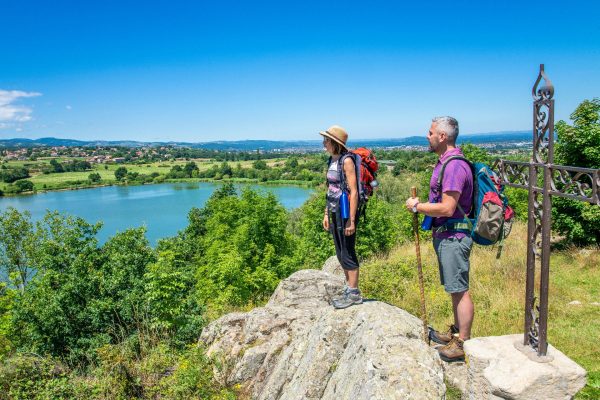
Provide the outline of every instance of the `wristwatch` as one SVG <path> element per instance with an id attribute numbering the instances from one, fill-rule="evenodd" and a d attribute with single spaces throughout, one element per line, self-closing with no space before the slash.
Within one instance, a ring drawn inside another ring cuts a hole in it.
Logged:
<path id="1" fill-rule="evenodd" d="M 420 202 L 416 202 L 414 206 L 412 207 L 412 211 L 413 213 L 417 213 L 418 212 L 417 210 L 417 206 L 419 203 Z"/>

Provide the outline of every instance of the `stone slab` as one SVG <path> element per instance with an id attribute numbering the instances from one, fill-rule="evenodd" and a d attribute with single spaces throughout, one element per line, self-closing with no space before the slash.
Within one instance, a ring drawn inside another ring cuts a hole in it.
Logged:
<path id="1" fill-rule="evenodd" d="M 475 400 L 486 399 L 533 399 L 561 400 L 570 399 L 586 385 L 586 371 L 580 366 L 561 352 L 552 346 L 548 344 L 547 358 L 541 362 L 533 361 L 524 351 L 520 351 L 515 344 L 522 340 L 521 334 L 503 336 L 475 338 L 465 342 L 465 351 L 467 358 L 467 390 L 464 397 Z"/>

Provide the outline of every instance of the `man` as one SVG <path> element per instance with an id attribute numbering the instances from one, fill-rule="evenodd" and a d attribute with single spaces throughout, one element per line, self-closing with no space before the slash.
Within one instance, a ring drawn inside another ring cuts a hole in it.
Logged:
<path id="1" fill-rule="evenodd" d="M 459 130 L 457 119 L 445 116 L 433 119 L 428 135 L 430 151 L 434 152 L 439 156 L 439 160 L 433 171 L 430 184 L 429 202 L 420 203 L 419 198 L 409 198 L 406 202 L 406 206 L 410 211 L 424 214 L 433 217 L 432 231 L 434 247 L 438 260 L 441 283 L 451 297 L 454 316 L 454 324 L 450 326 L 447 332 L 434 331 L 430 334 L 432 341 L 445 345 L 438 349 L 441 358 L 448 362 L 464 360 L 463 342 L 470 338 L 471 327 L 474 315 L 474 307 L 469 291 L 469 259 L 473 240 L 467 232 L 455 230 L 453 225 L 446 223 L 449 218 L 463 219 L 464 215 L 460 208 L 468 215 L 472 207 L 473 185 L 473 176 L 469 165 L 461 160 L 453 160 L 448 163 L 443 175 L 441 193 L 438 193 L 437 183 L 442 164 L 452 156 L 463 156 L 461 150 L 455 145 Z"/>

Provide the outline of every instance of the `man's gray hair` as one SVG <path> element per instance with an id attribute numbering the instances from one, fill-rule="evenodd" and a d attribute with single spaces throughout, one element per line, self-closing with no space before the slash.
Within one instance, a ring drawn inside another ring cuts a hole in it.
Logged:
<path id="1" fill-rule="evenodd" d="M 459 133 L 459 129 L 458 122 L 455 118 L 448 116 L 442 116 L 438 117 L 432 118 L 432 122 L 436 123 L 439 129 L 445 132 L 448 138 L 449 142 L 455 143 Z"/>

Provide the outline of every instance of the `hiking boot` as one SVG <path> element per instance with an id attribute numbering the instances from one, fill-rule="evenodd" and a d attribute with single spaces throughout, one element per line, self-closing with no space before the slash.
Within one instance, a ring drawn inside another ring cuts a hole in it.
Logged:
<path id="1" fill-rule="evenodd" d="M 330 304 L 334 305 L 333 304 L 340 301 L 344 299 L 349 289 L 350 288 L 346 285 L 344 285 L 342 292 L 333 297 Z"/>
<path id="2" fill-rule="evenodd" d="M 446 345 L 451 341 L 453 336 L 458 335 L 459 331 L 457 327 L 453 324 L 449 326 L 448 331 L 444 332 L 434 331 L 436 330 L 430 330 L 429 334 L 432 341 L 439 344 Z"/>
<path id="3" fill-rule="evenodd" d="M 357 304 L 362 304 L 363 301 L 360 290 L 356 289 L 351 289 L 349 288 L 341 299 L 337 301 L 333 301 L 333 307 L 337 309 L 343 309 L 351 306 Z"/>
<path id="4" fill-rule="evenodd" d="M 450 342 L 446 345 L 438 349 L 439 357 L 444 361 L 449 362 L 456 362 L 465 360 L 465 354 L 463 348 L 464 341 L 455 335 Z"/>

